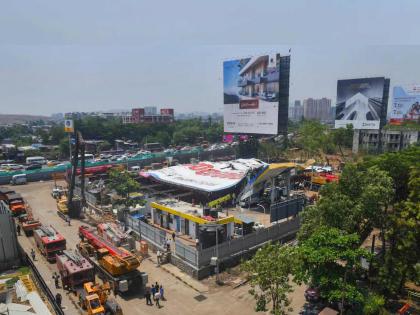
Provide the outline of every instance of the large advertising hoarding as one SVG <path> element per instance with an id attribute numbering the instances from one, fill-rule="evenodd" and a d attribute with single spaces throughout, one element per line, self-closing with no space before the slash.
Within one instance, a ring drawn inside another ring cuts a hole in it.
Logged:
<path id="1" fill-rule="evenodd" d="M 406 121 L 420 122 L 420 85 L 406 85 L 404 86 L 395 86 L 393 89 L 393 101 L 391 110 L 390 115 L 390 123 L 396 125 L 400 124 Z"/>
<path id="2" fill-rule="evenodd" d="M 381 120 L 383 116 L 384 111 L 386 112 L 387 103 L 384 99 L 385 77 L 377 77 L 375 78 L 367 78 L 344 80 L 338 80 L 337 87 L 337 102 L 336 109 L 335 128 L 346 127 L 347 124 L 352 124 L 354 129 L 379 129 Z"/>
<path id="3" fill-rule="evenodd" d="M 229 133 L 268 134 L 274 135 L 278 134 L 279 96 L 280 62 L 280 54 L 261 55 L 247 58 L 225 61 L 223 64 L 223 81 L 224 103 L 224 132 Z"/>

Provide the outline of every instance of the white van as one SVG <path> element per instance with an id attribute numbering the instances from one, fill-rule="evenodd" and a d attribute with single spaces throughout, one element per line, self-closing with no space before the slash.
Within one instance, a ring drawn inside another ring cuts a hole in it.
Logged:
<path id="1" fill-rule="evenodd" d="M 94 154 L 85 153 L 84 155 L 85 159 L 85 162 L 95 162 L 95 158 Z M 79 154 L 79 161 L 81 160 L 81 156 Z"/>
<path id="2" fill-rule="evenodd" d="M 34 156 L 32 157 L 27 157 L 26 160 L 26 164 L 39 164 L 43 165 L 47 164 L 47 159 L 41 156 Z"/>
<path id="3" fill-rule="evenodd" d="M 18 175 L 13 175 L 10 183 L 11 185 L 15 185 L 26 184 L 27 183 L 27 179 L 26 174 L 16 174 Z"/>

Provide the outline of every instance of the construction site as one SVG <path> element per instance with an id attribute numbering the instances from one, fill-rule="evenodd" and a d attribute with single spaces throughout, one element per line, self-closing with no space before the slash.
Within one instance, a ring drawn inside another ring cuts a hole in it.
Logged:
<path id="1" fill-rule="evenodd" d="M 107 187 L 108 169 L 85 172 L 84 141 L 79 133 L 74 149 L 71 172 L 54 175 L 54 182 L 36 183 L 25 186 L 2 187 L 0 197 L 4 206 L 15 219 L 22 250 L 47 283 L 61 294 L 66 314 L 78 313 L 95 314 L 126 314 L 129 305 L 138 299 L 143 299 L 151 284 L 157 281 L 186 285 L 176 293 L 196 296 L 196 302 L 203 306 L 210 294 L 228 299 L 234 305 L 241 302 L 225 294 L 228 287 L 234 287 L 237 293 L 245 290 L 245 280 L 227 273 L 268 241 L 288 242 L 293 240 L 299 228 L 298 214 L 306 204 L 313 202 L 317 187 L 338 178 L 329 168 L 314 166 L 314 160 L 299 164 L 290 162 L 270 164 L 256 159 L 241 159 L 222 162 L 199 161 L 192 159 L 190 164 L 176 164 L 130 171 L 119 166 L 118 172 L 130 172 L 140 184 L 140 189 L 129 194 L 130 206 L 117 202 L 121 197 Z"/>

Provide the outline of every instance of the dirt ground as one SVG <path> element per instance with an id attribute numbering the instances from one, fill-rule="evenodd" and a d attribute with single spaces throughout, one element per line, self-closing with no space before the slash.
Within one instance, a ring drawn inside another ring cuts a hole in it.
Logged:
<path id="1" fill-rule="evenodd" d="M 122 307 L 124 314 L 181 314 L 185 315 L 202 314 L 239 314 L 243 315 L 255 314 L 253 297 L 248 292 L 250 286 L 244 285 L 235 289 L 231 286 L 213 286 L 211 278 L 200 282 L 200 287 L 208 289 L 199 292 L 179 279 L 179 277 L 158 267 L 153 259 L 144 259 L 139 269 L 148 272 L 149 284 L 156 282 L 164 286 L 166 300 L 161 303 L 162 307 L 146 306 L 145 299 L 138 297 L 124 299 L 116 297 Z M 24 197 L 31 206 L 35 217 L 39 219 L 42 223 L 54 226 L 67 239 L 67 248 L 74 249 L 79 241 L 77 230 L 83 223 L 77 220 L 71 220 L 71 227 L 57 215 L 55 201 L 50 194 L 54 185 L 53 181 L 47 182 L 30 183 L 26 185 L 12 187 Z M 51 276 L 53 272 L 57 270 L 55 264 L 51 264 L 38 254 L 36 264 L 47 283 L 54 293 L 59 291 L 64 297 L 63 302 L 66 314 L 79 314 L 78 310 L 62 289 L 55 290 Z M 304 287 L 297 287 L 291 296 L 294 311 L 290 314 L 297 314 L 304 303 Z M 36 247 L 33 238 L 28 238 L 20 235 L 19 241 L 27 252 Z"/>

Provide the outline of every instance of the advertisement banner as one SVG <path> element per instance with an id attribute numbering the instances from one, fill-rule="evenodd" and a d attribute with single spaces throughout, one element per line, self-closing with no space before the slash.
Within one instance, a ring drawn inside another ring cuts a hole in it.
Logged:
<path id="1" fill-rule="evenodd" d="M 223 81 L 224 103 L 224 132 L 231 133 L 264 134 L 270 134 L 274 135 L 278 133 L 279 88 L 280 70 L 280 54 L 272 54 L 268 55 L 262 55 L 246 58 L 227 61 L 223 62 Z"/>
<path id="2" fill-rule="evenodd" d="M 380 121 L 384 110 L 386 111 L 387 104 L 383 101 L 385 82 L 385 77 L 378 77 L 376 78 L 365 78 L 345 80 L 338 80 L 337 87 L 337 102 L 336 109 L 335 128 L 345 128 L 347 124 L 352 124 L 354 129 L 380 129 Z"/>
<path id="3" fill-rule="evenodd" d="M 64 131 L 69 133 L 73 133 L 74 131 L 74 124 L 73 120 L 65 120 L 64 123 Z"/>
<path id="4" fill-rule="evenodd" d="M 393 101 L 390 114 L 390 124 L 398 125 L 406 121 L 420 121 L 420 85 L 407 85 L 403 86 L 395 86 L 393 89 Z"/>

